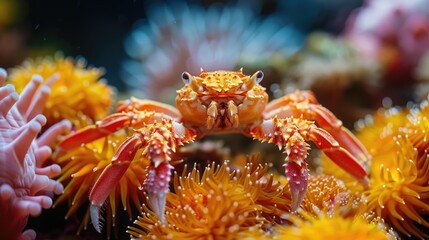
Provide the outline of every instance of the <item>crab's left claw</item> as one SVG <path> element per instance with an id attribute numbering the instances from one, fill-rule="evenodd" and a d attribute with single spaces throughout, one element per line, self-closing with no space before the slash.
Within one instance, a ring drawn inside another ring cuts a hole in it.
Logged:
<path id="1" fill-rule="evenodd" d="M 93 225 L 97 232 L 101 233 L 101 225 L 100 210 L 104 202 L 109 195 L 112 190 L 120 180 L 127 170 L 136 153 L 142 146 L 144 141 L 142 136 L 137 133 L 125 141 L 121 145 L 117 151 L 110 164 L 106 167 L 97 180 L 92 189 L 89 197 L 91 204 L 90 211 L 91 221 Z"/>
<path id="2" fill-rule="evenodd" d="M 288 180 L 291 193 L 291 211 L 295 211 L 297 210 L 305 195 L 308 183 L 309 173 L 307 165 L 308 164 L 304 161 L 300 164 L 296 162 L 290 161 L 284 164 L 285 169 L 285 173 Z"/>

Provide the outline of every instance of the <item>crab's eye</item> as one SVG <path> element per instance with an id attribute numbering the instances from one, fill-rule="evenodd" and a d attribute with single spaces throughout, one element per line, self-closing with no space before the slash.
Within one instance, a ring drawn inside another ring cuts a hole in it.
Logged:
<path id="1" fill-rule="evenodd" d="M 182 81 L 186 84 L 190 84 L 191 80 L 191 77 L 189 73 L 185 72 L 183 72 L 181 76 L 182 77 Z"/>
<path id="2" fill-rule="evenodd" d="M 262 80 L 264 76 L 263 72 L 261 71 L 257 71 L 244 83 L 247 88 L 248 89 L 249 89 L 253 88 L 255 84 L 259 84 Z"/>
<path id="3" fill-rule="evenodd" d="M 262 71 L 258 71 L 256 74 L 255 82 L 256 81 L 258 83 L 260 83 L 262 80 L 264 76 L 264 73 Z"/>

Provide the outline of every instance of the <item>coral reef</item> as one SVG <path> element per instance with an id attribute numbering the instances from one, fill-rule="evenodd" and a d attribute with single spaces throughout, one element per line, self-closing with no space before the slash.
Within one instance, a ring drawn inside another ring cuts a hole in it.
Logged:
<path id="1" fill-rule="evenodd" d="M 53 144 L 59 134 L 69 131 L 71 126 L 69 121 L 61 121 L 52 126 L 42 135 L 38 136 L 42 126 L 46 124 L 46 119 L 41 113 L 46 100 L 50 92 L 50 88 L 42 83 L 43 79 L 35 74 L 25 87 L 20 96 L 10 84 L 0 88 L 0 206 L 0 239 L 35 239 L 36 233 L 32 229 L 21 232 L 25 227 L 29 216 L 38 216 L 43 208 L 50 208 L 52 204 L 51 193 L 60 194 L 63 190 L 63 186 L 51 178 L 60 174 L 60 167 L 56 165 L 45 165 L 45 161 L 50 157 L 51 150 L 49 146 Z M 0 68 L 0 87 L 5 83 L 6 71 Z M 55 81 L 57 76 L 53 76 L 49 81 Z"/>

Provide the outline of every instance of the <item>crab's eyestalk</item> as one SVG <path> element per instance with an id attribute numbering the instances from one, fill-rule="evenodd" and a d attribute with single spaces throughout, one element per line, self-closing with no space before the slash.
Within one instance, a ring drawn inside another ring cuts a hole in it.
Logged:
<path id="1" fill-rule="evenodd" d="M 199 88 L 199 86 L 194 76 L 187 72 L 183 72 L 181 76 L 183 82 L 191 87 L 193 91 L 197 92 Z"/>
<path id="2" fill-rule="evenodd" d="M 252 89 L 255 84 L 259 84 L 262 80 L 264 76 L 264 73 L 260 70 L 256 72 L 245 82 L 247 89 Z"/>

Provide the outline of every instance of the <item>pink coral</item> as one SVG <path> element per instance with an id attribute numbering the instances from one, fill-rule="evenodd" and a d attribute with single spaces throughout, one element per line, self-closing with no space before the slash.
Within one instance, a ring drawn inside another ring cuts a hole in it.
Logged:
<path id="1" fill-rule="evenodd" d="M 397 0 L 368 0 L 365 6 L 358 10 L 351 18 L 348 26 L 346 32 L 347 37 L 364 53 L 381 61 L 389 74 L 402 73 L 410 74 L 424 53 L 429 47 L 429 6 L 427 0 L 409 0 L 405 1 Z"/>
<path id="2" fill-rule="evenodd" d="M 51 193 L 60 194 L 63 190 L 63 186 L 50 178 L 59 174 L 61 169 L 58 165 L 43 166 L 45 162 L 53 152 L 49 146 L 55 141 L 58 135 L 69 130 L 71 126 L 70 121 L 63 121 L 54 125 L 38 138 L 38 135 L 42 127 L 46 122 L 46 117 L 40 114 L 50 91 L 50 87 L 42 84 L 41 76 L 35 75 L 19 97 L 12 85 L 0 87 L 0 207 L 0 239 L 34 239 L 36 235 L 35 231 L 30 229 L 23 232 L 29 216 L 38 216 L 43 208 L 49 208 L 52 204 Z M 0 68 L 0 86 L 4 83 L 7 74 L 5 70 Z M 49 82 L 54 83 L 57 76 L 53 76 Z"/>

